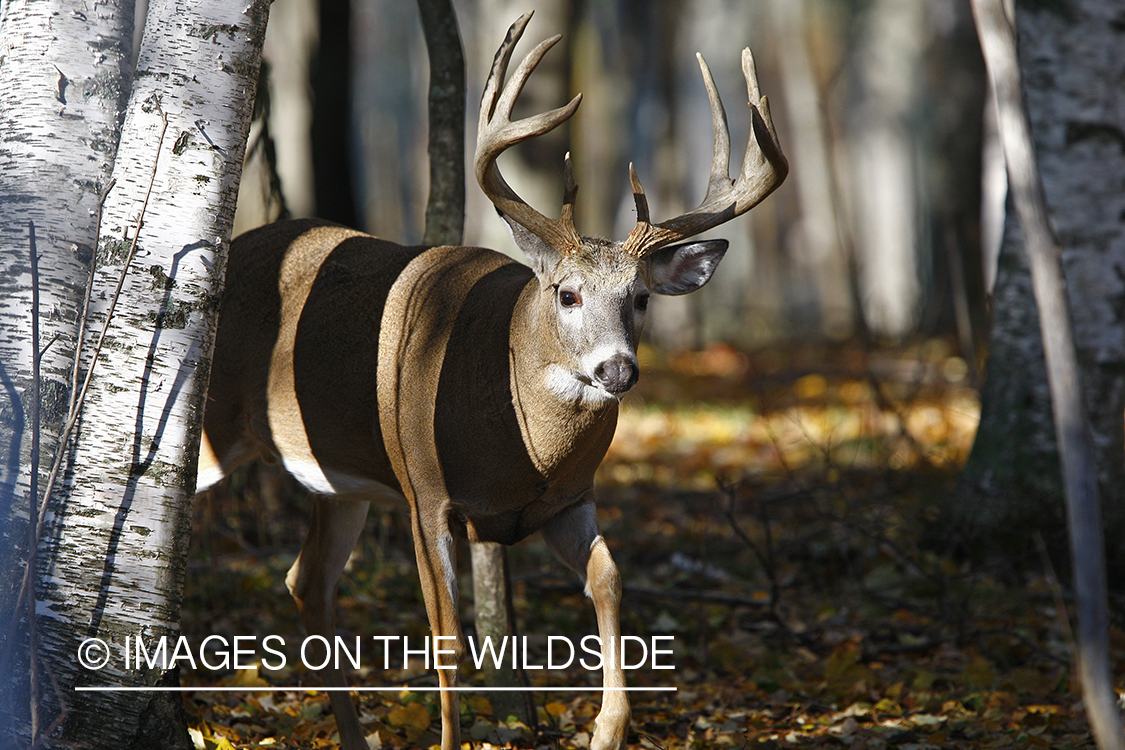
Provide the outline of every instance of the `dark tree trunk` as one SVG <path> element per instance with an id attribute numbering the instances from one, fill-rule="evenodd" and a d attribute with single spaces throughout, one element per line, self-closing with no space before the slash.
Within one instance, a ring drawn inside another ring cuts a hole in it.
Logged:
<path id="1" fill-rule="evenodd" d="M 1069 285 L 1077 351 L 1098 463 L 1098 483 L 1104 502 L 1107 537 L 1119 538 L 1125 528 L 1125 320 L 1121 302 L 1125 295 L 1125 193 L 1120 189 L 1125 177 L 1125 135 L 1121 127 L 1122 98 L 1115 83 L 1121 70 L 1115 54 L 1125 43 L 1125 31 L 1115 19 L 1113 6 L 1093 0 L 1075 0 L 1069 3 L 1022 5 L 1018 14 L 1021 64 L 1034 140 L 1052 223 L 1060 242 Z M 982 395 L 982 422 L 952 512 L 965 539 L 983 549 L 1002 545 L 1014 553 L 1031 553 L 1031 529 L 1042 529 L 1061 569 L 1066 567 L 1061 478 L 1036 310 L 1018 233 L 1007 229 L 995 288 L 987 380 Z M 1125 583 L 1125 547 L 1110 544 L 1107 551 L 1111 582 Z"/>
<path id="2" fill-rule="evenodd" d="M 312 64 L 311 81 L 313 93 L 313 111 L 311 133 L 316 215 L 347 226 L 362 229 L 364 222 L 357 209 L 353 175 L 350 119 L 351 115 L 351 0 L 319 0 L 319 45 Z"/>

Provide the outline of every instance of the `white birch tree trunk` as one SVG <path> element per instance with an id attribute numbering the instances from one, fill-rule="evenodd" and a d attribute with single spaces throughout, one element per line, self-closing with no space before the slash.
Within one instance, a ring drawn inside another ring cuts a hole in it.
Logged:
<path id="1" fill-rule="evenodd" d="M 75 693 L 75 686 L 148 686 L 177 684 L 175 670 L 125 668 L 122 650 L 126 636 L 154 639 L 177 636 L 198 441 L 217 307 L 269 5 L 269 1 L 163 0 L 151 2 L 114 171 L 117 183 L 106 204 L 95 279 L 93 326 L 99 330 L 144 211 L 136 251 L 82 415 L 64 488 L 51 499 L 39 569 L 40 661 L 52 673 L 43 699 L 46 712 L 64 715 L 62 729 L 47 741 L 59 747 L 79 740 L 92 747 L 189 747 L 178 694 L 138 692 Z M 81 641 L 94 636 L 110 645 L 111 658 L 101 670 L 82 669 L 75 656 Z"/>
<path id="2" fill-rule="evenodd" d="M 40 348 L 52 341 L 41 361 L 41 433 L 39 487 L 54 452 L 71 390 L 71 373 L 81 305 L 95 240 L 95 225 L 100 194 L 110 179 L 130 77 L 134 3 L 61 0 L 14 0 L 0 4 L 0 745 L 29 719 L 30 705 L 26 608 L 17 602 L 30 547 L 29 508 L 40 492 L 31 490 L 32 380 L 30 225 L 34 224 L 39 271 Z"/>

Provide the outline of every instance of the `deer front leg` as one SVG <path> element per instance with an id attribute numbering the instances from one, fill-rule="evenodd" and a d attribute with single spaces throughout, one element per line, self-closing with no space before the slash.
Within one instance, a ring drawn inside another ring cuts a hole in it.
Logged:
<path id="1" fill-rule="evenodd" d="M 593 602 L 597 618 L 603 664 L 603 694 L 601 710 L 596 720 L 595 731 L 590 746 L 591 750 L 618 750 L 625 747 L 630 721 L 630 708 L 626 691 L 618 689 L 626 686 L 620 655 L 620 610 L 621 588 L 620 575 L 604 540 L 598 533 L 594 503 L 587 501 L 568 508 L 543 526 L 542 534 L 548 545 L 561 561 L 577 573 L 585 584 L 586 593 Z"/>
<path id="2" fill-rule="evenodd" d="M 298 606 L 307 636 L 320 635 L 332 645 L 335 634 L 335 600 L 338 581 L 362 531 L 369 505 L 368 501 L 335 497 L 314 497 L 310 527 L 300 553 L 286 576 L 286 583 Z M 350 692 L 343 691 L 330 691 L 329 695 L 344 750 L 369 750 Z M 347 688 L 347 680 L 331 658 L 328 667 L 320 671 L 326 687 Z M 321 657 L 314 653 L 309 656 L 313 661 Z"/>
<path id="3" fill-rule="evenodd" d="M 457 609 L 458 595 L 453 538 L 444 508 L 421 512 L 412 502 L 411 512 L 416 558 L 431 631 L 431 648 L 441 688 L 450 688 L 458 685 L 459 667 L 464 654 L 464 642 Z M 458 693 L 452 690 L 442 690 L 440 697 L 442 728 L 441 750 L 460 750 L 460 719 Z"/>

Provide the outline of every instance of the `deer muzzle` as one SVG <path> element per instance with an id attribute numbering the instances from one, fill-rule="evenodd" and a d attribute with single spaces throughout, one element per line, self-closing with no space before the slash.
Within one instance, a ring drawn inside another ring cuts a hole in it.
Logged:
<path id="1" fill-rule="evenodd" d="M 610 393 L 617 394 L 623 393 L 631 389 L 636 383 L 639 377 L 639 366 L 635 356 L 620 353 L 614 355 L 598 364 L 594 371 L 594 378 L 601 387 Z"/>

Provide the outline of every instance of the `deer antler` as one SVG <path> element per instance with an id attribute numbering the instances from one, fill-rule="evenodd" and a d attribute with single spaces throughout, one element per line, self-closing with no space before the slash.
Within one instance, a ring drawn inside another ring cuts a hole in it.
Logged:
<path id="1" fill-rule="evenodd" d="M 562 36 L 557 35 L 539 44 L 523 59 L 507 85 L 503 83 L 514 47 L 533 13 L 529 11 L 513 23 L 496 54 L 482 97 L 475 162 L 475 174 L 483 191 L 497 209 L 542 239 L 561 253 L 570 254 L 579 246 L 581 239 L 573 224 L 573 212 L 577 189 L 568 153 L 565 162 L 565 181 L 563 206 L 559 219 L 549 219 L 521 199 L 505 181 L 496 164 L 498 156 L 511 146 L 550 131 L 570 118 L 579 107 L 581 93 L 563 107 L 513 122 L 510 118 L 513 107 L 526 82 L 544 55 Z"/>
<path id="2" fill-rule="evenodd" d="M 741 172 L 733 182 L 729 176 L 730 143 L 726 114 L 708 66 L 701 55 L 697 55 L 711 107 L 714 132 L 713 161 L 706 195 L 699 207 L 685 214 L 655 225 L 650 222 L 647 200 L 634 168 L 630 163 L 630 179 L 637 210 L 637 224 L 624 242 L 624 251 L 642 257 L 668 244 L 688 238 L 719 225 L 744 213 L 760 202 L 782 183 L 788 172 L 788 163 L 781 150 L 771 118 L 767 99 L 760 95 L 752 54 L 748 48 L 742 52 L 742 68 L 747 83 L 751 120 L 749 141 Z"/>

